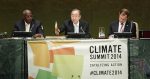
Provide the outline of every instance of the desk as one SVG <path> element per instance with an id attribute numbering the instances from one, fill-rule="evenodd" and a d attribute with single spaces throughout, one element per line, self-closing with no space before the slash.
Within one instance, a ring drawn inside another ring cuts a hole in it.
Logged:
<path id="1" fill-rule="evenodd" d="M 25 72 L 24 74 L 25 70 L 25 63 L 24 65 L 25 60 L 24 59 L 26 58 L 24 58 L 26 50 L 25 45 L 25 41 L 23 40 L 6 39 L 5 39 L 0 39 L 0 79 L 25 79 L 25 74 L 24 76 Z"/>
<path id="2" fill-rule="evenodd" d="M 150 77 L 150 40 L 146 39 L 144 40 L 130 40 L 129 43 L 130 57 L 129 56 L 130 60 L 130 68 L 129 66 L 130 70 L 130 79 L 149 79 Z"/>
<path id="3" fill-rule="evenodd" d="M 27 70 L 28 70 L 26 66 L 28 65 L 27 62 L 27 58 L 26 60 L 27 54 L 27 47 L 26 40 L 8 39 L 1 39 L 0 42 L 0 79 L 26 79 L 27 75 Z M 150 76 L 150 46 L 150 40 L 146 39 L 148 40 L 129 40 L 128 44 L 129 50 L 129 79 L 148 79 Z M 54 79 L 55 79 L 55 77 L 51 78 Z M 42 70 L 39 71 L 43 72 Z"/>

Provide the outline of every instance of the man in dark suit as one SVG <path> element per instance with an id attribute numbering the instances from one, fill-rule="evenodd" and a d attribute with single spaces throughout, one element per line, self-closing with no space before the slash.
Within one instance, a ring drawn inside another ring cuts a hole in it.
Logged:
<path id="1" fill-rule="evenodd" d="M 129 13 L 128 9 L 121 9 L 119 12 L 119 20 L 115 21 L 110 24 L 109 35 L 110 39 L 114 34 L 114 32 L 121 32 L 119 33 L 126 32 L 132 32 L 132 36 L 131 37 L 135 38 L 136 36 L 136 28 L 135 24 L 131 21 L 128 20 L 129 14 Z"/>
<path id="2" fill-rule="evenodd" d="M 68 35 L 69 33 L 80 34 L 78 33 L 83 33 L 84 35 L 80 38 L 90 38 L 89 28 L 89 24 L 87 22 L 80 20 L 81 18 L 81 13 L 79 9 L 73 9 L 71 13 L 71 19 L 65 21 L 61 27 L 59 29 L 56 25 L 55 30 L 55 34 L 58 35 L 63 32 L 65 32 L 65 35 Z"/>
<path id="3" fill-rule="evenodd" d="M 37 38 L 35 37 L 43 37 L 44 35 L 43 30 L 43 26 L 42 26 L 40 21 L 33 19 L 31 10 L 26 9 L 26 10 L 23 11 L 23 19 L 22 19 L 17 22 L 16 23 L 14 27 L 14 30 L 12 31 L 19 31 L 32 32 L 33 36 L 33 37 Z"/>

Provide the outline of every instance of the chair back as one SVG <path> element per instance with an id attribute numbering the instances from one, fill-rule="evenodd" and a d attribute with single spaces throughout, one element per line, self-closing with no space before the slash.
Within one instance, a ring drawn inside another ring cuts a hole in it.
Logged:
<path id="1" fill-rule="evenodd" d="M 135 24 L 136 28 L 136 37 L 138 40 L 139 36 L 139 27 L 137 22 L 132 22 Z"/>

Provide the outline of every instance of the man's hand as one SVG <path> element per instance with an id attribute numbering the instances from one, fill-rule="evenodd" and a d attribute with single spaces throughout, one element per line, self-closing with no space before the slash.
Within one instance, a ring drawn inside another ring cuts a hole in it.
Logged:
<path id="1" fill-rule="evenodd" d="M 59 29 L 55 29 L 55 34 L 58 35 L 59 35 L 60 31 Z"/>
<path id="2" fill-rule="evenodd" d="M 41 34 L 36 34 L 32 37 L 37 38 L 42 38 L 45 37 Z"/>
<path id="3" fill-rule="evenodd" d="M 57 22 L 55 22 L 55 34 L 58 35 L 59 35 L 60 31 L 57 25 Z"/>

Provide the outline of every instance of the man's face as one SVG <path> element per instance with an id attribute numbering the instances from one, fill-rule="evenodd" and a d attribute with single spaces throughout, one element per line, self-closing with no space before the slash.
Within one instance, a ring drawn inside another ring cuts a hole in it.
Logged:
<path id="1" fill-rule="evenodd" d="M 74 10 L 76 11 L 72 11 L 71 14 L 71 18 L 72 22 L 76 24 L 77 22 L 78 24 L 79 19 L 80 21 L 81 16 L 79 12 L 80 11 Z"/>
<path id="2" fill-rule="evenodd" d="M 30 12 L 31 13 L 27 13 L 24 15 L 24 19 L 27 23 L 31 23 L 32 19 L 32 13 Z"/>
<path id="3" fill-rule="evenodd" d="M 123 12 L 119 14 L 119 22 L 123 23 L 127 21 L 128 17 L 124 12 Z"/>

